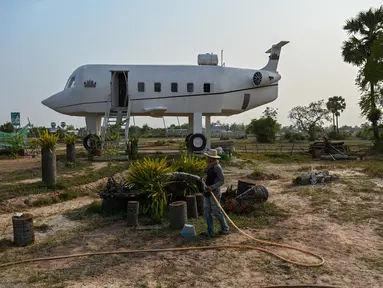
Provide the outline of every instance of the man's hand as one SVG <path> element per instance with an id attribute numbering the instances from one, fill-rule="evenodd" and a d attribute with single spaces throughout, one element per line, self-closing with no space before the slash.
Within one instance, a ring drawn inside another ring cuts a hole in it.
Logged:
<path id="1" fill-rule="evenodd" d="M 214 190 L 209 186 L 208 185 L 207 189 L 210 193 L 211 192 Z"/>

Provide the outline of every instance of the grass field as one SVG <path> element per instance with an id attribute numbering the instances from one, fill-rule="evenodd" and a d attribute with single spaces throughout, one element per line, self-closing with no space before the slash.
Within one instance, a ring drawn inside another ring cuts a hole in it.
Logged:
<path id="1" fill-rule="evenodd" d="M 273 153 L 236 152 L 230 161 L 221 161 L 225 174 L 225 187 L 237 184 L 238 179 L 256 179 L 257 184 L 265 186 L 269 192 L 269 200 L 254 212 L 244 215 L 229 214 L 238 226 L 257 238 L 300 247 L 321 255 L 327 261 L 321 268 L 305 268 L 288 264 L 266 254 L 255 251 L 225 250 L 194 251 L 179 253 L 172 253 L 96 256 L 40 262 L 0 269 L 0 287 L 260 287 L 268 285 L 297 284 L 313 284 L 336 285 L 340 287 L 380 287 L 383 282 L 383 258 L 382 254 L 383 232 L 383 158 L 370 157 L 365 160 L 342 162 L 312 161 L 308 154 Z M 160 248 L 236 244 L 254 245 L 249 239 L 231 229 L 231 234 L 210 240 L 198 239 L 187 241 L 180 236 L 178 231 L 170 230 L 166 221 L 161 224 L 154 224 L 148 219 L 142 218 L 137 229 L 126 227 L 125 215 L 106 216 L 102 214 L 100 199 L 96 193 L 105 185 L 107 176 L 113 174 L 118 178 L 127 174 L 128 162 L 114 162 L 112 170 L 107 169 L 105 161 L 88 161 L 83 148 L 79 148 L 76 165 L 67 168 L 63 146 L 57 152 L 58 189 L 48 190 L 40 182 L 40 158 L 0 159 L 0 264 L 30 258 L 98 251 L 129 249 Z M 36 242 L 32 245 L 21 248 L 12 246 L 12 230 L 11 217 L 16 212 L 27 212 L 34 215 Z M 293 186 L 291 182 L 294 176 L 313 169 L 325 169 L 340 176 L 340 181 L 312 186 Z M 275 248 L 264 246 L 282 255 L 306 262 L 316 261 L 311 257 Z M 203 218 L 189 219 L 199 233 L 207 228 Z M 139 144 L 150 146 L 160 139 L 150 139 Z M 167 144 L 177 151 L 177 141 Z"/>

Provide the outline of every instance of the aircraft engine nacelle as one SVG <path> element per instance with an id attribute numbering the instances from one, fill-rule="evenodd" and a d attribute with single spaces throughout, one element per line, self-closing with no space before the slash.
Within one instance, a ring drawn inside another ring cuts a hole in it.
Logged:
<path id="1" fill-rule="evenodd" d="M 268 71 L 260 70 L 261 71 L 256 71 L 253 75 L 253 80 L 252 78 L 253 85 L 257 87 L 259 86 L 263 86 L 271 84 L 280 80 L 281 78 L 281 76 L 279 74 Z"/>

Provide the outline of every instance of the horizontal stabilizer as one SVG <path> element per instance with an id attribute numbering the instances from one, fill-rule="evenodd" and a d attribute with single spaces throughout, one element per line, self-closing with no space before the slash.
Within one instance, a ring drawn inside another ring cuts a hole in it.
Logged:
<path id="1" fill-rule="evenodd" d="M 273 47 L 269 49 L 264 53 L 271 53 L 273 48 L 279 48 L 279 49 L 283 47 L 284 46 L 290 42 L 288 41 L 280 41 L 279 43 L 272 46 Z"/>
<path id="2" fill-rule="evenodd" d="M 277 70 L 279 60 L 282 47 L 289 43 L 289 41 L 280 41 L 279 43 L 272 45 L 272 47 L 265 52 L 268 53 L 269 53 L 269 60 L 265 67 L 264 66 L 261 70 L 271 71 L 272 72 L 276 72 Z"/>

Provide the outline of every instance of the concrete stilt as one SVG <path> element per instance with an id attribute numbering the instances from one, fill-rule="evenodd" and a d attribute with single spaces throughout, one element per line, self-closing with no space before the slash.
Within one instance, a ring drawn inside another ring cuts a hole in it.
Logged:
<path id="1" fill-rule="evenodd" d="M 193 114 L 193 134 L 200 133 L 202 133 L 202 113 L 198 112 L 194 113 Z"/>
<path id="2" fill-rule="evenodd" d="M 188 134 L 193 133 L 193 116 L 189 116 L 188 119 Z"/>
<path id="3" fill-rule="evenodd" d="M 100 135 L 101 131 L 101 120 L 102 116 L 96 115 L 90 115 L 92 116 L 87 116 L 85 117 L 87 129 L 88 133 L 89 131 L 97 135 Z"/>
<path id="4" fill-rule="evenodd" d="M 205 136 L 207 141 L 206 142 L 206 149 L 210 149 L 211 147 L 211 116 L 205 116 Z"/>

